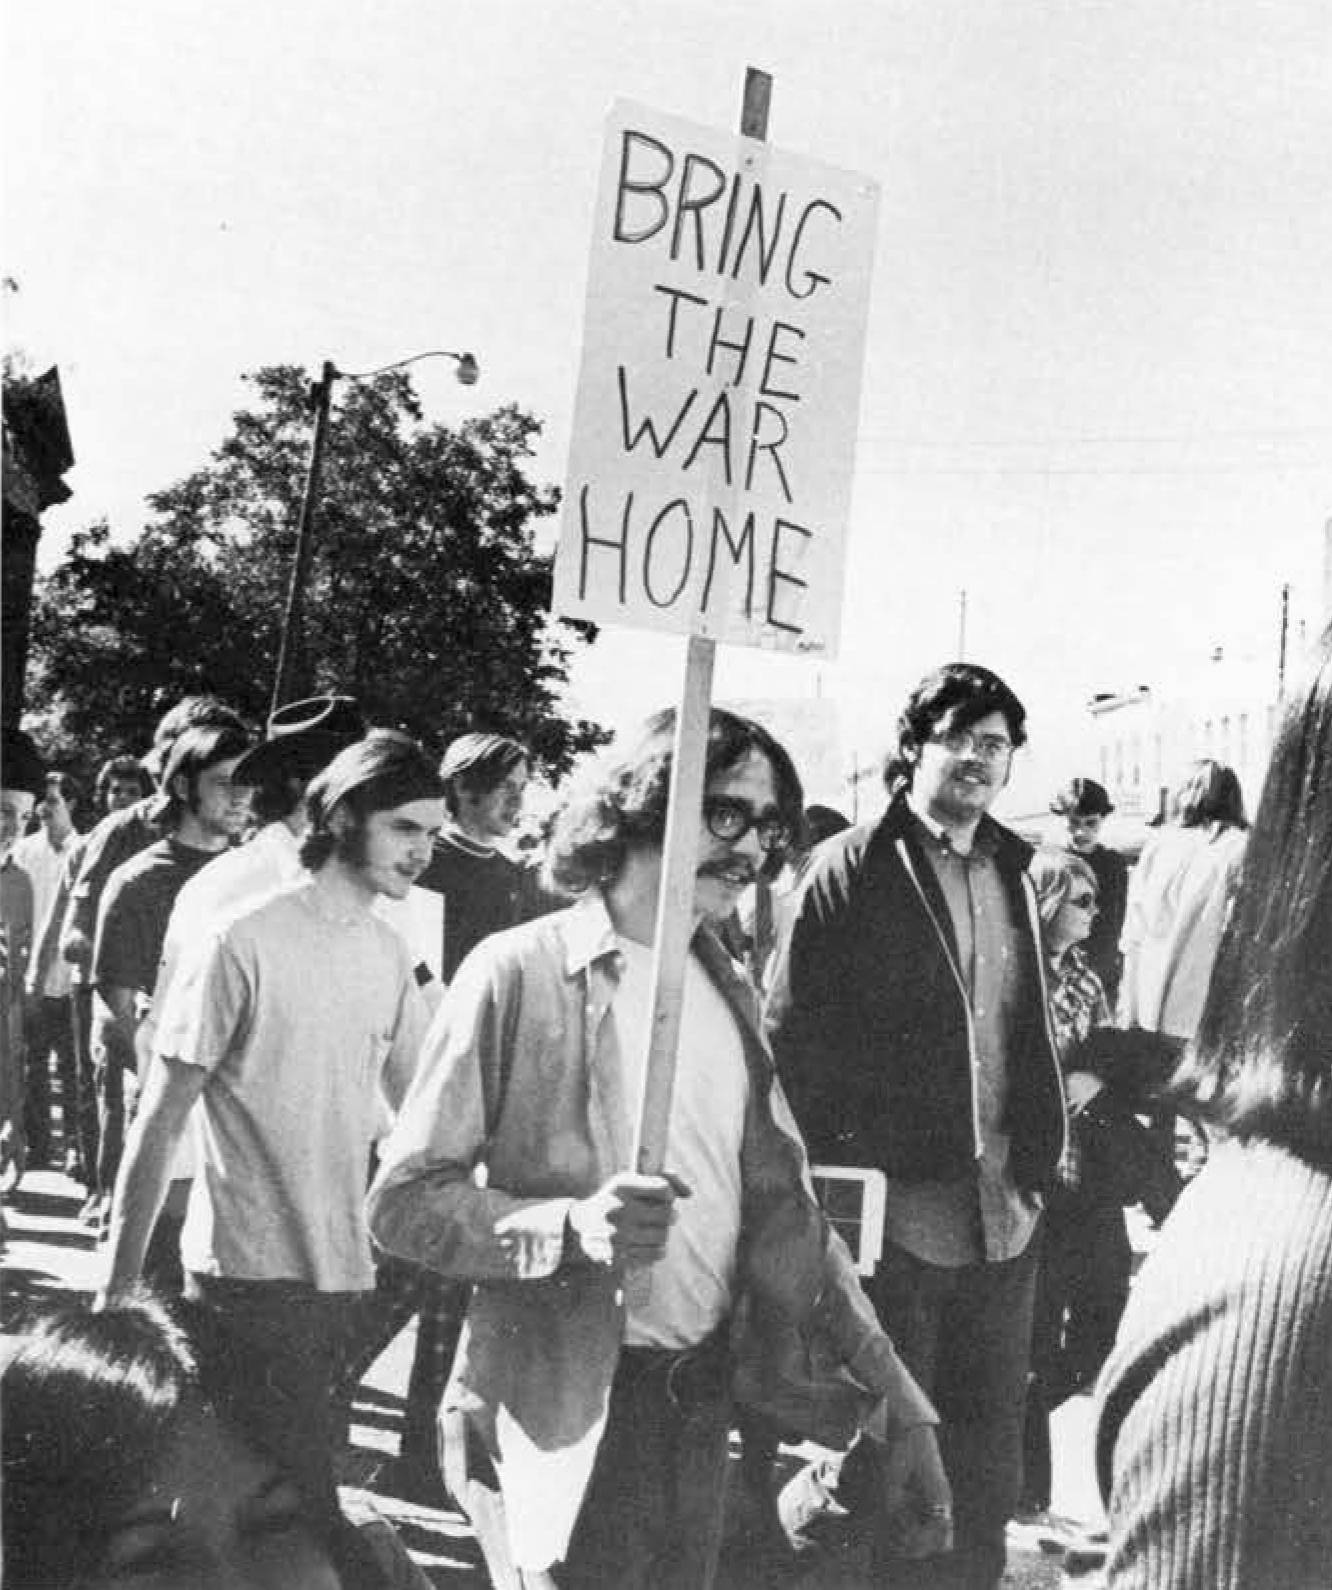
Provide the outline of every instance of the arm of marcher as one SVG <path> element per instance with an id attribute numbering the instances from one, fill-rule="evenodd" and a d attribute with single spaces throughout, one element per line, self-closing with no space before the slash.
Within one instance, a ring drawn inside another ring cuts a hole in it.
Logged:
<path id="1" fill-rule="evenodd" d="M 367 1212 L 373 1239 L 388 1252 L 449 1276 L 472 1280 L 540 1278 L 552 1274 L 564 1259 L 566 1222 L 573 1198 L 522 1197 L 500 1187 L 485 1185 L 479 1168 L 503 1102 L 505 1068 L 503 994 L 482 957 L 471 957 L 460 970 L 429 1027 L 414 1077 L 402 1102 L 394 1128 L 382 1146 L 380 1171 L 369 1193 Z"/>
<path id="2" fill-rule="evenodd" d="M 174 1059 L 156 1059 L 150 1069 L 137 1116 L 128 1140 L 114 1192 L 106 1275 L 98 1300 L 101 1305 L 112 1302 L 139 1278 L 151 1233 L 166 1193 L 174 1152 L 191 1110 L 206 1082 L 206 1071 Z"/>

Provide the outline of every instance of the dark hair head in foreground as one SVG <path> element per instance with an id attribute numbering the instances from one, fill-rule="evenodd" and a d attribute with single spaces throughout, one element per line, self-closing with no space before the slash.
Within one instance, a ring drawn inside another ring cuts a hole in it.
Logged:
<path id="1" fill-rule="evenodd" d="M 1248 839 L 1238 889 L 1220 946 L 1196 1042 L 1176 1075 L 1174 1091 L 1186 1106 L 1236 1137 L 1266 1139 L 1325 1169 L 1332 1169 L 1332 629 L 1323 635 L 1308 684 L 1291 698 L 1275 742 L 1258 810 Z"/>

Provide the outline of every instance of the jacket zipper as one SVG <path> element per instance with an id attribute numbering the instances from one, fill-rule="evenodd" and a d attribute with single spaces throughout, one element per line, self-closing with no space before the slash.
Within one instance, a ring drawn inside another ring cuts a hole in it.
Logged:
<path id="1" fill-rule="evenodd" d="M 895 845 L 906 872 L 917 893 L 937 936 L 946 961 L 957 985 L 966 1018 L 968 1044 L 969 1076 L 974 1157 L 979 1160 L 983 1154 L 977 1074 L 978 1060 L 974 1018 L 965 984 L 936 914 L 918 878 L 905 839 L 897 838 Z"/>

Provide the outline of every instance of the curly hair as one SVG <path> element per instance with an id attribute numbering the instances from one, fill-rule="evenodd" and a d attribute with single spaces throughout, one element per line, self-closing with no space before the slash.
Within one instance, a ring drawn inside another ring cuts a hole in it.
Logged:
<path id="1" fill-rule="evenodd" d="M 615 878 L 630 848 L 663 844 L 671 776 L 676 715 L 673 708 L 654 713 L 633 743 L 617 747 L 571 788 L 554 819 L 546 857 L 547 875 L 554 888 L 576 894 Z M 761 724 L 724 709 L 712 709 L 705 752 L 705 782 L 736 767 L 751 751 L 764 755 L 772 765 L 779 813 L 798 842 L 803 832 L 803 793 L 799 776 L 786 750 Z M 763 876 L 773 877 L 783 864 L 780 852 L 764 857 Z"/>

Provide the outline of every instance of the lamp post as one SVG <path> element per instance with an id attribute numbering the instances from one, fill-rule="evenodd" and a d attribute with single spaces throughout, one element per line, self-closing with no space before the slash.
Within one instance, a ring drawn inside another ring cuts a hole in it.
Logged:
<path id="1" fill-rule="evenodd" d="M 339 379 L 362 380 L 393 371 L 427 358 L 443 357 L 455 361 L 455 377 L 461 385 L 473 386 L 479 378 L 479 364 L 472 353 L 432 350 L 365 372 L 340 372 L 331 361 L 324 361 L 320 379 L 310 387 L 310 405 L 315 415 L 314 433 L 293 558 L 270 710 L 275 712 L 290 696 L 300 647 L 304 599 L 313 543 L 312 529 L 318 500 L 334 382 Z"/>

